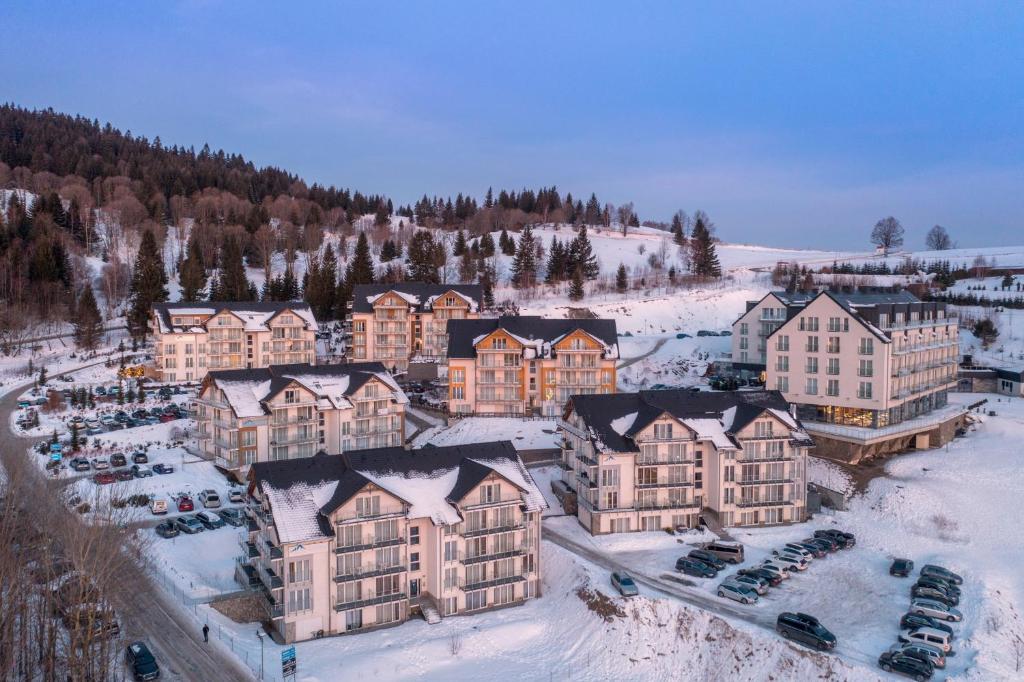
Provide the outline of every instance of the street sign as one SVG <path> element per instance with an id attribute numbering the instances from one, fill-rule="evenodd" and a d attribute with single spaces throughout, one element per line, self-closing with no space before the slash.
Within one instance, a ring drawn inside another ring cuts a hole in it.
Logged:
<path id="1" fill-rule="evenodd" d="M 281 652 L 282 670 L 283 677 L 296 674 L 296 668 L 297 664 L 295 647 L 291 646 Z"/>

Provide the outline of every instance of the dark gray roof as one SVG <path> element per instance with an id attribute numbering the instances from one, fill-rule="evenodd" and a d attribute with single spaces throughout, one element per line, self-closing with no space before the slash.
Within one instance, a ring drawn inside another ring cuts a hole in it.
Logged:
<path id="1" fill-rule="evenodd" d="M 698 392 L 681 389 L 668 389 L 604 395 L 572 395 L 567 407 L 583 418 L 586 425 L 609 450 L 617 452 L 635 452 L 639 449 L 632 438 L 666 412 L 677 419 L 722 419 L 724 413 L 731 408 L 735 408 L 733 419 L 726 431 L 729 436 L 741 430 L 768 409 L 780 410 L 788 413 L 789 405 L 780 392 L 773 391 Z M 634 413 L 637 414 L 631 425 L 620 434 L 613 426 L 613 422 Z"/>
<path id="2" fill-rule="evenodd" d="M 403 282 L 396 284 L 382 284 L 356 285 L 353 290 L 352 297 L 352 312 L 372 312 L 373 308 L 367 297 L 378 296 L 390 291 L 400 292 L 416 297 L 419 302 L 413 309 L 420 312 L 428 311 L 427 302 L 433 297 L 442 295 L 450 291 L 454 291 L 474 301 L 477 307 L 481 304 L 483 295 L 481 286 L 474 284 L 438 284 L 419 282 Z"/>
<path id="3" fill-rule="evenodd" d="M 448 341 L 448 357 L 469 358 L 475 357 L 474 339 L 488 334 L 500 328 L 520 338 L 532 340 L 541 340 L 550 343 L 579 329 L 599 339 L 609 347 L 617 343 L 616 323 L 614 319 L 550 319 L 537 316 L 507 316 L 498 318 L 459 320 L 449 320 L 447 325 Z"/>
<path id="4" fill-rule="evenodd" d="M 996 368 L 995 372 L 997 377 L 1003 380 L 1017 382 L 1024 382 L 1024 370 L 1018 369 Z"/>

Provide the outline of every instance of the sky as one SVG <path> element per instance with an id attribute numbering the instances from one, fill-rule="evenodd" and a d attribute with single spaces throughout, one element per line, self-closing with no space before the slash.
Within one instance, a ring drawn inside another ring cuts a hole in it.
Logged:
<path id="1" fill-rule="evenodd" d="M 85 115 L 164 143 L 222 148 L 314 181 L 389 195 L 400 205 L 427 195 L 484 194 L 488 186 L 513 188 L 551 186 L 616 204 L 632 200 L 641 219 L 666 220 L 678 209 L 708 211 L 723 241 L 835 249 L 865 247 L 874 221 L 892 214 L 906 227 L 906 247 L 920 248 L 929 227 L 941 223 L 962 247 L 1024 242 L 1024 4 L 1017 2 L 560 2 L 218 2 L 5 2 L 0 3 L 0 101 Z"/>

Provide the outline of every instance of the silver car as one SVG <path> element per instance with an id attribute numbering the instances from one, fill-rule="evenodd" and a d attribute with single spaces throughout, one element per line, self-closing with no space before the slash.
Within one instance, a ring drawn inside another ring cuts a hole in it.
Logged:
<path id="1" fill-rule="evenodd" d="M 790 578 L 790 572 L 787 567 L 766 558 L 758 567 L 779 576 L 781 579 L 785 580 Z"/>
<path id="2" fill-rule="evenodd" d="M 746 586 L 742 586 L 724 580 L 717 589 L 717 594 L 719 597 L 732 599 L 744 604 L 750 604 L 757 603 L 759 598 L 757 592 L 753 589 Z"/>
<path id="3" fill-rule="evenodd" d="M 927 658 L 935 668 L 946 668 L 946 658 L 945 653 L 936 647 L 926 644 L 914 642 L 915 643 L 898 643 L 891 646 L 889 651 L 893 653 L 906 653 L 914 656 L 918 658 Z"/>
<path id="4" fill-rule="evenodd" d="M 742 587 L 744 587 L 755 590 L 759 596 L 768 593 L 768 586 L 766 582 L 753 576 L 743 575 L 729 576 L 724 582 Z"/>
<path id="5" fill-rule="evenodd" d="M 615 572 L 611 574 L 611 583 L 623 597 L 628 597 L 637 596 L 639 593 L 636 584 L 628 574 Z"/>
<path id="6" fill-rule="evenodd" d="M 922 598 L 917 598 L 912 600 L 910 610 L 911 613 L 929 616 L 942 620 L 954 622 L 960 622 L 963 618 L 962 613 L 957 609 L 934 600 Z"/>

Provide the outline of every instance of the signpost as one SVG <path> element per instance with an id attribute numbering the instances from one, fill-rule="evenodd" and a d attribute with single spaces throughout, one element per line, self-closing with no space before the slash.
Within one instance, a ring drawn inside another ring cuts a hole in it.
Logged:
<path id="1" fill-rule="evenodd" d="M 283 678 L 296 675 L 296 668 L 297 664 L 296 659 L 296 651 L 294 646 L 292 646 L 282 651 L 281 656 Z"/>

